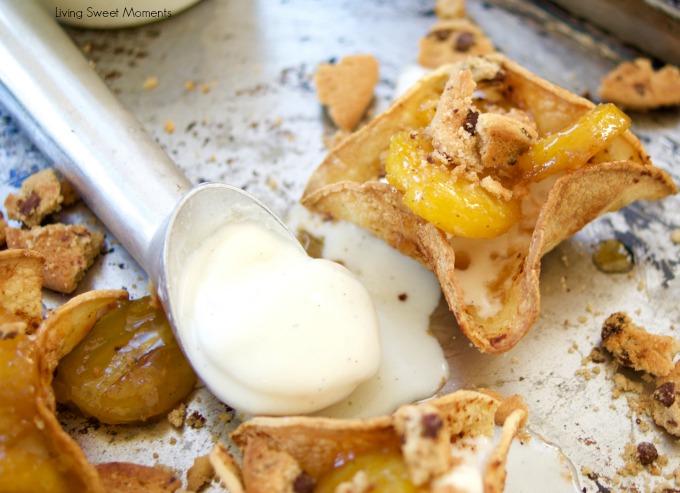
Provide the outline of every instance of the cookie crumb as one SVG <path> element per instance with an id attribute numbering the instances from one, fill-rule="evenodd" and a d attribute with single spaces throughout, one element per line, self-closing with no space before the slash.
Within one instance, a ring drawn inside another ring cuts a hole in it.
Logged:
<path id="1" fill-rule="evenodd" d="M 183 403 L 178 406 L 178 407 L 174 409 L 169 413 L 167 417 L 172 426 L 176 428 L 180 428 L 184 423 L 186 415 L 186 405 Z"/>
<path id="2" fill-rule="evenodd" d="M 667 65 L 658 70 L 653 69 L 651 60 L 644 58 L 638 58 L 633 61 L 627 61 L 622 63 L 602 78 L 599 90 L 599 96 L 604 101 L 612 102 L 622 107 L 634 110 L 643 111 L 668 106 L 675 106 L 680 105 L 680 69 L 672 65 Z"/>
<path id="3" fill-rule="evenodd" d="M 196 409 L 190 415 L 186 417 L 186 424 L 192 428 L 197 429 L 202 428 L 205 424 L 206 418 L 201 415 Z"/>
<path id="4" fill-rule="evenodd" d="M 453 19 L 466 17 L 466 0 L 436 0 L 435 7 L 435 14 L 441 19 Z"/>
<path id="5" fill-rule="evenodd" d="M 476 24 L 467 18 L 456 18 L 454 19 L 441 20 L 432 25 L 427 35 L 422 38 L 419 43 L 420 50 L 418 60 L 419 64 L 427 68 L 436 68 L 446 64 L 458 61 L 472 55 L 481 55 L 496 52 L 495 48 L 492 42 Z"/>
<path id="6" fill-rule="evenodd" d="M 356 126 L 368 107 L 373 98 L 375 85 L 378 83 L 379 65 L 374 56 L 366 54 L 344 56 L 339 62 L 334 64 L 328 63 L 319 65 L 314 77 L 318 100 L 328 108 L 329 116 L 340 129 L 350 131 Z"/>
<path id="7" fill-rule="evenodd" d="M 6 241 L 9 248 L 23 248 L 37 251 L 45 257 L 43 285 L 47 288 L 62 293 L 69 294 L 75 290 L 78 284 L 102 250 L 104 243 L 104 236 L 102 232 L 91 231 L 83 225 L 69 225 L 57 223 L 25 230 L 17 228 L 8 228 Z"/>
<path id="8" fill-rule="evenodd" d="M 53 169 L 45 169 L 30 176 L 24 180 L 19 191 L 15 194 L 9 193 L 4 202 L 7 212 L 8 218 L 21 222 L 27 227 L 39 226 L 47 216 L 61 210 L 64 200 L 62 192 L 62 182 Z M 71 190 L 69 185 L 63 185 Z M 70 202 L 70 193 L 67 193 Z"/>
<path id="9" fill-rule="evenodd" d="M 206 484 L 211 481 L 214 476 L 214 471 L 209 459 L 209 455 L 208 454 L 195 458 L 192 465 L 187 472 L 187 486 L 190 491 L 198 491 Z"/>
<path id="10" fill-rule="evenodd" d="M 673 369 L 667 376 L 661 377 L 656 381 L 656 388 L 653 394 L 650 402 L 651 414 L 656 424 L 666 429 L 668 433 L 680 438 L 680 359 L 675 365 Z"/>
<path id="11" fill-rule="evenodd" d="M 623 365 L 639 371 L 641 370 L 656 376 L 668 375 L 673 368 L 673 358 L 680 350 L 680 342 L 673 337 L 652 334 L 634 324 L 628 315 L 622 312 L 618 312 L 609 316 L 603 324 L 601 332 L 603 347 L 609 351 Z"/>
<path id="12" fill-rule="evenodd" d="M 495 413 L 494 418 L 495 424 L 498 426 L 503 426 L 507 418 L 516 410 L 521 409 L 524 413 L 522 420 L 520 422 L 520 428 L 523 428 L 526 423 L 528 416 L 528 407 L 520 395 L 513 395 L 503 400 Z"/>
<path id="13" fill-rule="evenodd" d="M 144 80 L 143 85 L 143 89 L 148 90 L 152 90 L 159 86 L 159 81 L 157 77 L 153 76 L 149 76 Z"/>

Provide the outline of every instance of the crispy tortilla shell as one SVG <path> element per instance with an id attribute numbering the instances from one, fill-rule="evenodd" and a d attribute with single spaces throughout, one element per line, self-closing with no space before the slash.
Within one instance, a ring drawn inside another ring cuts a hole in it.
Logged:
<path id="1" fill-rule="evenodd" d="M 450 457 L 450 443 L 464 437 L 490 436 L 494 429 L 494 416 L 502 401 L 492 396 L 474 391 L 462 390 L 417 404 L 404 406 L 391 415 L 364 419 L 336 419 L 320 417 L 255 417 L 241 424 L 232 435 L 243 457 L 240 471 L 232 455 L 221 445 L 216 446 L 211 455 L 211 460 L 219 476 L 228 484 L 235 484 L 235 490 L 250 493 L 290 491 L 291 485 L 297 482 L 315 483 L 324 473 L 332 469 L 338 458 L 379 450 L 402 453 L 408 467 L 429 468 L 428 461 L 422 461 L 422 457 L 429 457 L 437 439 L 420 433 L 419 418 L 436 414 L 441 421 L 437 432 L 443 446 L 439 457 L 447 462 L 446 470 L 428 478 L 422 485 L 427 492 L 436 485 L 437 480 L 455 468 L 456 464 Z M 505 464 L 510 445 L 526 416 L 525 411 L 518 409 L 505 420 L 501 437 L 482 474 L 486 492 L 503 492 L 506 472 Z M 415 416 L 415 434 L 404 430 L 410 427 L 403 423 Z"/>
<path id="2" fill-rule="evenodd" d="M 540 310 L 539 279 L 541 257 L 561 242 L 604 213 L 616 210 L 638 200 L 656 200 L 677 192 L 677 187 L 667 173 L 653 166 L 642 144 L 630 131 L 626 131 L 580 169 L 563 174 L 558 179 L 546 182 L 549 186 L 533 224 L 530 239 L 520 252 L 508 252 L 517 258 L 507 266 L 506 280 L 499 295 L 500 307 L 493 315 L 482 314 L 464 296 L 465 288 L 455 270 L 456 258 L 453 239 L 406 208 L 402 203 L 401 194 L 382 180 L 385 174 L 382 159 L 394 134 L 405 129 L 417 127 L 414 111 L 435 92 L 441 91 L 451 72 L 466 67 L 466 63 L 443 67 L 424 77 L 375 120 L 345 140 L 331 151 L 309 180 L 301 202 L 308 209 L 338 219 L 347 220 L 367 229 L 401 252 L 418 260 L 430 268 L 437 276 L 448 304 L 463 332 L 481 351 L 493 354 L 505 352 L 517 344 L 535 322 Z M 541 79 L 501 55 L 493 54 L 484 59 L 499 65 L 507 92 L 513 101 L 532 116 L 541 135 L 554 133 L 594 107 L 593 103 Z"/>

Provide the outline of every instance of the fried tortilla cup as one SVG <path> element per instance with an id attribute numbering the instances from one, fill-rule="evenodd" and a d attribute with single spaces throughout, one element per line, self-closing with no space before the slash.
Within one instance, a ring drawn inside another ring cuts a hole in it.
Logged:
<path id="1" fill-rule="evenodd" d="M 3 466 L 0 470 L 0 483 L 9 491 L 33 491 L 102 493 L 106 491 L 95 468 L 88 460 L 76 442 L 62 429 L 56 416 L 54 398 L 51 386 L 52 375 L 58 359 L 69 351 L 92 326 L 102 312 L 116 300 L 128 296 L 125 291 L 102 291 L 86 293 L 71 300 L 40 323 L 42 306 L 42 256 L 19 250 L 0 251 L 0 289 L 4 293 L 16 292 L 13 307 L 2 306 L 7 315 L 0 318 L 0 379 L 3 383 L 0 393 L 0 454 L 3 458 Z M 41 308 L 36 314 L 36 306 Z"/>
<path id="2" fill-rule="evenodd" d="M 517 344 L 535 322 L 540 308 L 539 279 L 541 257 L 597 217 L 638 200 L 657 200 L 679 191 L 667 173 L 653 166 L 641 142 L 628 130 L 620 131 L 581 165 L 558 172 L 550 169 L 552 176 L 529 179 L 520 174 L 526 167 L 536 176 L 543 172 L 527 167 L 527 155 L 552 136 L 562 137 L 570 132 L 562 130 L 597 110 L 594 104 L 540 78 L 498 53 L 479 57 L 471 57 L 454 65 L 443 66 L 424 77 L 382 114 L 334 148 L 309 179 L 301 201 L 311 211 L 355 223 L 385 240 L 389 245 L 427 265 L 437 275 L 445 297 L 463 332 L 483 352 L 494 354 L 505 352 Z M 469 238 L 442 229 L 406 205 L 406 193 L 384 178 L 392 146 L 400 134 L 405 141 L 427 135 L 434 144 L 433 161 L 443 161 L 453 181 L 466 179 L 472 171 L 486 177 L 477 184 L 503 198 L 491 197 L 501 205 L 508 196 L 517 204 L 516 217 L 501 230 Z"/>
<path id="3" fill-rule="evenodd" d="M 216 446 L 211 455 L 211 461 L 219 477 L 235 492 L 270 493 L 289 491 L 335 491 L 340 484 L 371 487 L 370 491 L 390 491 L 390 484 L 382 484 L 380 476 L 390 475 L 423 492 L 458 491 L 452 488 L 460 466 L 472 464 L 475 445 L 485 440 L 493 441 L 493 447 L 481 462 L 476 480 L 486 493 L 503 491 L 506 475 L 505 465 L 510 445 L 524 421 L 527 412 L 518 408 L 505 419 L 498 437 L 493 440 L 495 415 L 501 404 L 500 399 L 478 392 L 463 390 L 417 404 L 403 406 L 391 415 L 372 418 L 343 420 L 319 417 L 258 417 L 242 423 L 231 436 L 240 449 L 243 464 L 240 468 L 230 453 L 221 445 Z"/>

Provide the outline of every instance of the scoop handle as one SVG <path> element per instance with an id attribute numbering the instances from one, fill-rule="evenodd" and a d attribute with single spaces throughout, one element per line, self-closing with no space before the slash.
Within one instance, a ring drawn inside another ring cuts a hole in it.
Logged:
<path id="1" fill-rule="evenodd" d="M 148 274 L 155 263 L 153 257 L 158 253 L 149 251 L 154 237 L 181 198 L 190 187 L 189 181 L 131 113 L 119 102 L 73 42 L 50 14 L 34 0 L 0 0 L 0 101 L 14 117 L 30 138 L 76 188 L 85 202 Z"/>

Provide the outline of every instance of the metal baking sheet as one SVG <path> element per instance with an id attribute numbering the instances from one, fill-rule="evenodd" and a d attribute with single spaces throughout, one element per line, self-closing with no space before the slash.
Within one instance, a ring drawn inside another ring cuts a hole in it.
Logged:
<path id="1" fill-rule="evenodd" d="M 373 113 L 388 106 L 400 73 L 417 59 L 418 41 L 435 20 L 432 0 L 349 0 L 334 2 L 303 0 L 203 0 L 189 10 L 166 21 L 133 29 L 110 31 L 66 29 L 78 45 L 83 48 L 109 86 L 143 123 L 195 184 L 204 180 L 221 181 L 247 189 L 283 216 L 300 197 L 308 177 L 327 152 L 322 139 L 333 131 L 316 98 L 311 78 L 318 63 L 357 53 L 371 53 L 379 60 L 381 71 Z M 599 346 L 602 320 L 612 312 L 623 310 L 652 332 L 677 336 L 680 319 L 680 245 L 671 241 L 671 232 L 680 226 L 680 197 L 673 196 L 661 202 L 639 203 L 600 218 L 543 258 L 541 282 L 542 314 L 530 333 L 511 352 L 498 356 L 482 355 L 470 345 L 446 310 L 437 310 L 432 326 L 450 362 L 451 376 L 443 391 L 467 387 L 488 387 L 525 396 L 529 408 L 532 431 L 558 446 L 574 465 L 583 491 L 648 491 L 665 478 L 643 473 L 629 477 L 619 475 L 626 444 L 651 440 L 670 460 L 662 472 L 669 475 L 680 466 L 680 443 L 637 412 L 625 397 L 614 399 L 611 366 L 584 362 L 593 347 Z M 468 1 L 468 11 L 503 52 L 537 74 L 578 94 L 595 95 L 599 79 L 621 60 L 641 54 L 592 27 L 530 1 L 510 0 Z M 149 465 L 164 464 L 184 473 L 195 457 L 207 453 L 217 441 L 228 443 L 228 432 L 239 423 L 239 415 L 201 389 L 188 400 L 188 410 L 204 418 L 203 426 L 174 429 L 165 420 L 143 427 L 104 426 L 61 410 L 59 418 L 94 462 L 127 460 Z M 643 140 L 654 162 L 680 182 L 680 113 L 676 109 L 633 115 L 633 131 Z M 49 165 L 0 107 L 0 195 L 13 191 L 27 175 Z M 134 297 L 146 294 L 146 276 L 111 235 L 106 236 L 108 249 L 77 290 L 126 287 Z M 633 250 L 636 262 L 631 275 L 606 275 L 592 265 L 591 254 L 600 239 L 618 238 Z M 105 230 L 82 206 L 62 216 L 66 221 L 85 221 L 93 227 Z M 66 297 L 45 293 L 46 308 L 58 306 Z M 145 90 L 145 80 L 155 76 L 158 87 Z M 175 132 L 165 131 L 167 121 L 174 122 Z M 215 483 L 207 491 L 222 491 Z"/>

